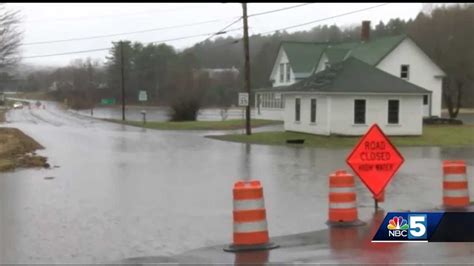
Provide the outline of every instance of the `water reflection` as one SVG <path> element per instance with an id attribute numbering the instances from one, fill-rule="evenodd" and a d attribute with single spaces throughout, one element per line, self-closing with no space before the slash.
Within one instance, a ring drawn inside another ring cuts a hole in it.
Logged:
<path id="1" fill-rule="evenodd" d="M 264 265 L 269 262 L 269 257 L 270 251 L 268 250 L 265 250 L 261 251 L 255 251 L 239 252 L 235 253 L 235 256 L 234 265 L 250 265 L 248 264 L 255 265 Z"/>
<path id="2" fill-rule="evenodd" d="M 251 144 L 245 143 L 247 144 L 242 144 L 243 152 L 242 150 L 241 165 L 240 169 L 242 174 L 243 175 L 239 178 L 243 180 L 259 179 L 258 177 L 253 175 L 252 170 L 252 159 L 251 148 Z"/>

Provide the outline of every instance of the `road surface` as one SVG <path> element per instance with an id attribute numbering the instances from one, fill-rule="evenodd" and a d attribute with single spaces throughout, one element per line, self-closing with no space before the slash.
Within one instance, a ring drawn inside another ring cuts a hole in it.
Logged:
<path id="1" fill-rule="evenodd" d="M 193 249 L 230 243 L 232 234 L 232 186 L 235 181 L 242 178 L 256 178 L 262 181 L 271 237 L 326 229 L 327 211 L 328 175 L 336 169 L 348 169 L 344 161 L 350 149 L 325 149 L 241 144 L 204 138 L 204 135 L 224 133 L 195 131 L 187 132 L 150 130 L 105 122 L 66 111 L 48 102 L 45 109 L 29 109 L 13 110 L 8 113 L 6 126 L 17 127 L 47 148 L 38 153 L 48 157 L 52 169 L 25 169 L 1 174 L 0 180 L 0 263 L 98 263 L 120 261 L 140 257 L 171 257 Z M 380 205 L 387 210 L 413 210 L 431 208 L 441 203 L 441 159 L 465 159 L 468 165 L 468 172 L 474 173 L 474 151 L 473 147 L 457 148 L 417 147 L 399 149 L 407 160 L 386 191 L 386 202 Z M 373 202 L 367 189 L 358 180 L 357 185 L 359 215 L 362 220 L 372 216 Z M 470 193 L 474 196 L 474 185 L 470 185 Z"/>

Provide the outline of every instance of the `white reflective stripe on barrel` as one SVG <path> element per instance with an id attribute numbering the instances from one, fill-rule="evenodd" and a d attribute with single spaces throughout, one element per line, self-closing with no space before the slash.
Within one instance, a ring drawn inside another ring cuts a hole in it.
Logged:
<path id="1" fill-rule="evenodd" d="M 449 189 L 444 189 L 443 192 L 443 196 L 446 197 L 465 197 L 469 195 L 468 190 L 466 189 L 453 189 L 447 190 Z"/>
<path id="2" fill-rule="evenodd" d="M 329 189 L 329 193 L 346 193 L 355 192 L 354 187 L 330 187 Z"/>
<path id="3" fill-rule="evenodd" d="M 263 221 L 253 222 L 248 222 L 238 223 L 234 222 L 234 233 L 241 233 L 254 232 L 258 232 L 267 231 L 267 224 L 266 220 L 261 220 Z"/>
<path id="4" fill-rule="evenodd" d="M 343 209 L 356 208 L 356 203 L 354 200 L 353 202 L 341 203 L 329 203 L 329 208 L 332 209 Z"/>
<path id="5" fill-rule="evenodd" d="M 444 181 L 452 182 L 461 181 L 467 181 L 467 177 L 466 174 L 448 174 L 444 175 Z"/>
<path id="6" fill-rule="evenodd" d="M 247 210 L 260 209 L 264 208 L 264 200 L 262 199 L 259 199 L 255 200 L 234 200 L 233 203 L 233 209 L 236 210 Z"/>

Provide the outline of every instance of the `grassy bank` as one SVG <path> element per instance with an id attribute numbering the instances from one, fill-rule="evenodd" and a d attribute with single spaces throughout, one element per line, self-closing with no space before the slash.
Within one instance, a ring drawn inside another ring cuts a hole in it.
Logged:
<path id="1" fill-rule="evenodd" d="M 41 145 L 18 129 L 14 128 L 0 128 L 0 171 L 6 171 L 14 169 L 18 167 L 49 167 L 46 157 L 35 155 L 35 150 L 44 148 Z"/>
<path id="2" fill-rule="evenodd" d="M 302 133 L 290 132 L 262 132 L 260 133 L 255 133 L 249 136 L 240 134 L 234 134 L 218 136 L 208 136 L 211 138 L 228 141 L 247 143 L 273 145 L 292 145 L 286 144 L 286 140 L 291 139 L 305 139 L 304 144 L 297 144 L 301 146 L 330 148 L 347 147 L 353 147 L 361 137 L 325 136 L 320 136 Z M 474 145 L 474 126 L 470 125 L 457 126 L 447 125 L 431 125 L 424 127 L 422 136 L 390 137 L 390 140 L 397 146 L 459 146 Z"/>
<path id="3" fill-rule="evenodd" d="M 153 129 L 166 130 L 226 130 L 241 129 L 245 128 L 245 120 L 236 120 L 214 121 L 196 121 L 174 122 L 148 122 L 144 125 L 142 121 L 125 121 L 114 119 L 105 119 L 106 121 L 129 125 L 133 126 L 142 127 Z M 257 120 L 252 120 L 251 127 L 258 127 L 262 126 L 271 125 L 282 124 L 282 121 L 262 120 L 255 119 Z"/>

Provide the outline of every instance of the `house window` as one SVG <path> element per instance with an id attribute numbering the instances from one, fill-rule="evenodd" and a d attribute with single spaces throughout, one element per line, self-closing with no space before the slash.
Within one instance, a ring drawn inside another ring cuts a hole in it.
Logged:
<path id="1" fill-rule="evenodd" d="M 401 68 L 400 77 L 405 79 L 409 79 L 409 65 L 401 65 Z"/>
<path id="2" fill-rule="evenodd" d="M 311 114 L 310 119 L 311 119 L 311 123 L 316 123 L 316 112 L 317 104 L 316 99 L 311 99 L 311 111 L 310 109 Z"/>
<path id="3" fill-rule="evenodd" d="M 423 98 L 423 105 L 428 105 L 428 95 L 424 95 Z"/>
<path id="4" fill-rule="evenodd" d="M 300 98 L 296 98 L 295 101 L 295 121 L 298 122 L 300 121 L 300 107 L 301 103 L 300 105 L 301 100 Z"/>
<path id="5" fill-rule="evenodd" d="M 291 75 L 290 72 L 291 68 L 290 70 L 290 65 L 288 62 L 286 65 L 286 81 L 289 82 L 290 80 Z"/>
<path id="6" fill-rule="evenodd" d="M 388 123 L 391 124 L 398 124 L 399 122 L 399 100 L 389 100 L 388 103 Z"/>
<path id="7" fill-rule="evenodd" d="M 280 76 L 280 82 L 284 82 L 284 65 L 282 62 L 280 65 L 280 72 L 279 70 Z"/>
<path id="8" fill-rule="evenodd" d="M 356 99 L 354 102 L 354 124 L 365 124 L 366 105 L 366 100 L 360 99 Z"/>

